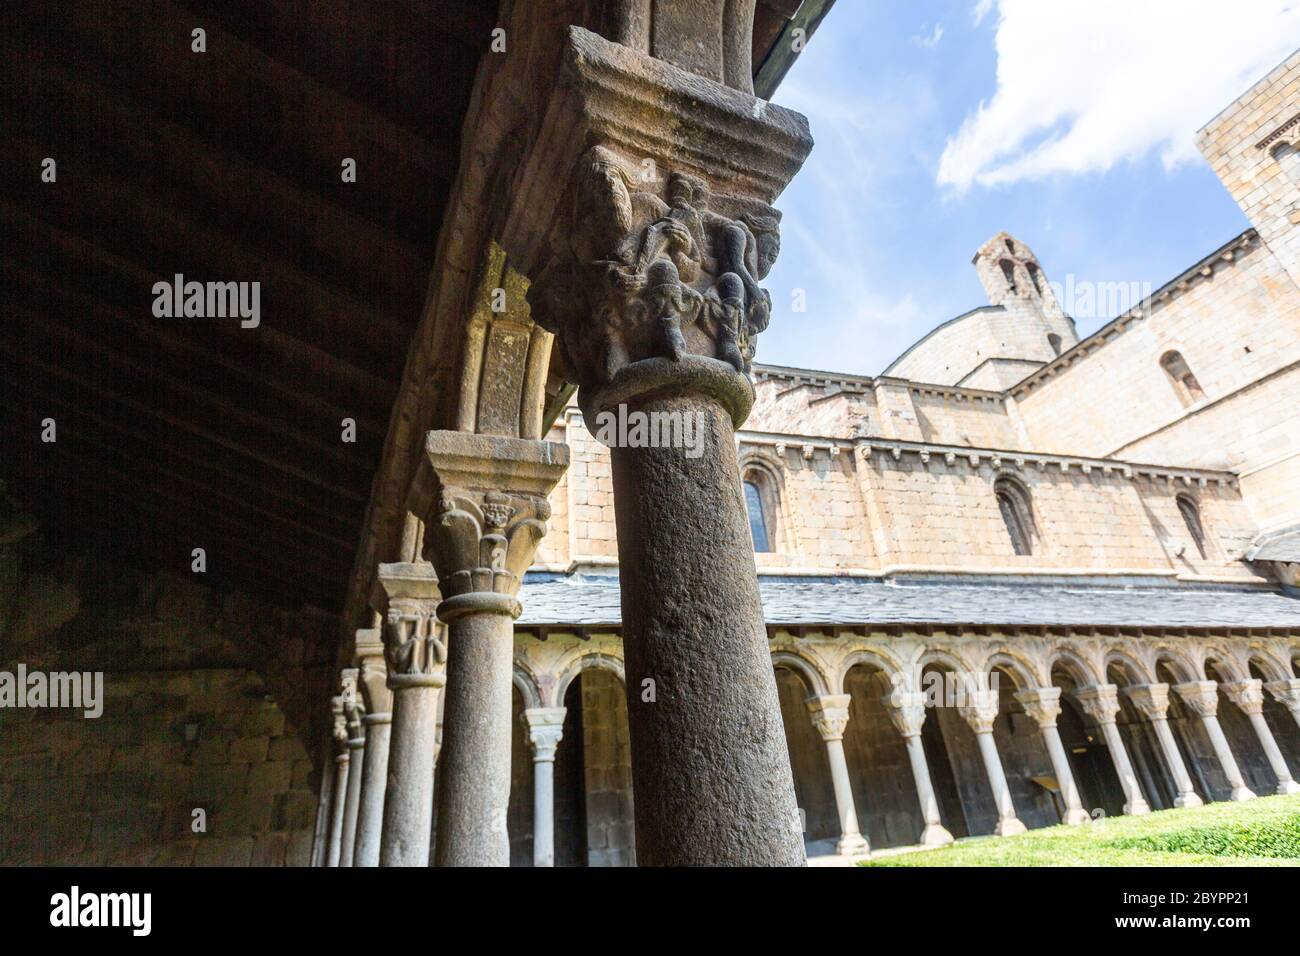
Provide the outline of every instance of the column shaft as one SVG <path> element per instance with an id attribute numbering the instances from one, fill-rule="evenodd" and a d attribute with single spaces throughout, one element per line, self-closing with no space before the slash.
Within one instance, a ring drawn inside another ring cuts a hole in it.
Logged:
<path id="1" fill-rule="evenodd" d="M 366 731 L 362 785 L 356 832 L 356 842 L 353 860 L 353 866 L 374 867 L 379 863 L 391 728 L 391 713 L 367 714 L 364 720 Z"/>
<path id="2" fill-rule="evenodd" d="M 1068 757 L 1060 738 L 1059 731 L 1055 723 L 1039 726 L 1054 770 L 1066 809 L 1062 822 L 1071 825 L 1089 822 L 1091 818 L 1083 806 Z"/>
<path id="3" fill-rule="evenodd" d="M 1165 760 L 1169 766 L 1178 792 L 1174 802 L 1175 807 L 1195 807 L 1204 805 L 1202 799 L 1196 794 L 1193 783 L 1187 770 L 1167 719 L 1162 716 L 1152 718 L 1152 723 L 1160 743 Z"/>
<path id="4" fill-rule="evenodd" d="M 1246 785 L 1215 713 L 1201 716 L 1203 723 L 1232 791 L 1230 799 L 1234 801 L 1245 801 L 1253 798 L 1255 794 Z"/>
<path id="5" fill-rule="evenodd" d="M 1277 790 L 1277 794 L 1292 794 L 1300 792 L 1300 785 L 1297 785 L 1291 774 L 1286 762 L 1262 713 L 1249 713 L 1248 716 L 1268 760 L 1279 782 Z"/>
<path id="6" fill-rule="evenodd" d="M 942 824 L 921 736 L 917 734 L 905 736 L 908 756 L 920 804 L 924 825 L 920 841 L 923 846 L 940 846 L 953 842 L 953 836 Z"/>
<path id="7" fill-rule="evenodd" d="M 545 759 L 535 759 L 533 766 L 534 774 L 534 827 L 533 860 L 535 867 L 554 867 L 554 784 L 553 780 L 554 758 Z"/>
<path id="8" fill-rule="evenodd" d="M 349 755 L 346 751 L 335 756 L 335 782 L 333 788 L 333 807 L 330 826 L 327 862 L 327 867 L 338 867 L 340 863 L 343 838 L 347 789 Z"/>
<path id="9" fill-rule="evenodd" d="M 1100 723 L 1114 767 L 1126 796 L 1124 812 L 1129 815 L 1143 815 L 1151 812 L 1142 792 L 1116 723 L 1112 720 Z"/>
<path id="10" fill-rule="evenodd" d="M 1024 832 L 1026 828 L 1016 816 L 1011 796 L 992 732 L 990 731 L 976 731 L 977 740 L 992 790 L 999 817 L 999 821 L 995 829 L 996 835 L 1009 835 Z"/>
<path id="11" fill-rule="evenodd" d="M 380 854 L 380 866 L 426 867 L 428 863 L 433 801 L 433 766 L 438 700 L 442 676 L 432 676 L 421 682 L 404 685 L 390 678 L 393 689 L 393 711 Z"/>
<path id="12" fill-rule="evenodd" d="M 513 598 L 485 593 L 472 593 L 443 601 L 438 614 L 448 625 L 448 671 L 439 782 L 439 831 L 435 850 L 437 866 L 509 866 L 509 848 L 506 819 L 510 787 L 512 666 L 513 662 Z"/>
<path id="13" fill-rule="evenodd" d="M 356 831 L 364 771 L 365 749 L 365 737 L 349 739 L 349 765 L 339 866 L 348 867 L 353 865 L 356 836 Z"/>
<path id="14" fill-rule="evenodd" d="M 842 740 L 838 738 L 825 740 L 841 834 L 836 846 L 839 855 L 865 854 L 869 849 L 869 843 L 860 832 Z"/>

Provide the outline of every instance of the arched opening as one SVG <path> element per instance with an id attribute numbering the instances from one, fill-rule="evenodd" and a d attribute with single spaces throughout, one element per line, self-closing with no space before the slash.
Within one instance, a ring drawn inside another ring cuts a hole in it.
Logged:
<path id="1" fill-rule="evenodd" d="M 1264 694 L 1263 716 L 1292 774 L 1293 779 L 1300 778 L 1300 728 L 1288 709 L 1277 700 L 1269 690 L 1265 689 Z M 1277 678 L 1276 670 L 1263 667 L 1257 659 L 1252 659 L 1249 666 L 1250 676 L 1261 680 L 1266 684 Z"/>
<path id="2" fill-rule="evenodd" d="M 1199 507 L 1195 500 L 1191 496 L 1184 494 L 1179 494 L 1176 499 L 1177 505 L 1188 533 L 1202 561 L 1207 557 L 1206 537 Z"/>
<path id="3" fill-rule="evenodd" d="M 1049 333 L 1047 337 L 1049 345 L 1053 352 L 1054 356 L 1059 356 L 1062 351 L 1062 340 L 1061 336 L 1055 333 Z"/>
<path id="4" fill-rule="evenodd" d="M 1205 393 L 1181 353 L 1175 350 L 1169 350 L 1161 356 L 1160 365 L 1169 378 L 1182 404 L 1188 406 L 1205 397 Z"/>
<path id="5" fill-rule="evenodd" d="M 817 692 L 794 667 L 778 665 L 775 670 L 779 701 L 794 781 L 797 804 L 803 817 L 805 847 L 809 856 L 832 855 L 841 833 L 840 825 L 825 744 L 813 723 L 805 701 Z M 865 805 L 858 805 L 859 821 L 867 809 Z"/>
<path id="6" fill-rule="evenodd" d="M 1116 720 L 1117 727 L 1146 800 L 1152 810 L 1172 808 L 1177 795 L 1177 785 L 1171 769 L 1164 758 L 1154 726 L 1141 713 L 1133 703 L 1125 689 L 1146 682 L 1129 662 L 1113 659 L 1107 666 L 1107 680 L 1119 689 L 1120 712 Z"/>
<path id="7" fill-rule="evenodd" d="M 742 487 L 755 553 L 768 553 L 776 551 L 780 506 L 780 496 L 776 481 L 764 467 L 749 466 L 743 471 Z"/>
<path id="8" fill-rule="evenodd" d="M 1018 819 L 1029 829 L 1061 823 L 1063 806 L 1051 761 L 1037 723 L 1014 696 L 1017 690 L 1026 689 L 1012 669 L 1006 666 L 994 666 L 989 675 L 990 686 L 996 686 L 999 697 L 999 717 L 994 723 L 993 733 Z"/>
<path id="9" fill-rule="evenodd" d="M 554 841 L 554 866 L 627 866 L 635 864 L 632 791 L 626 701 L 619 677 L 605 669 L 592 666 L 581 670 L 569 683 L 563 698 L 565 712 L 562 736 L 557 748 L 553 773 Z M 511 791 L 507 816 L 512 866 L 533 866 L 533 807 L 534 791 L 533 756 L 523 715 L 524 700 L 516 687 L 513 702 Z"/>
<path id="10" fill-rule="evenodd" d="M 1257 794 L 1270 794 L 1276 792 L 1278 781 L 1249 718 L 1222 688 L 1221 684 L 1237 680 L 1236 673 L 1220 660 L 1210 658 L 1206 663 L 1206 675 L 1220 684 L 1218 695 L 1218 720 L 1236 763 L 1248 788 Z"/>
<path id="11" fill-rule="evenodd" d="M 1013 256 L 1017 253 L 1013 241 L 1009 238 L 1008 238 L 1004 240 L 1004 245 L 1008 253 Z"/>
<path id="12" fill-rule="evenodd" d="M 992 834 L 998 822 L 998 813 L 992 790 L 975 735 L 958 710 L 959 699 L 952 694 L 962 692 L 965 686 L 956 671 L 941 662 L 932 662 L 922 669 L 921 686 L 934 706 L 928 706 L 921 736 L 943 826 L 956 838 Z"/>
<path id="13" fill-rule="evenodd" d="M 1017 287 L 1015 279 L 1014 263 L 1008 259 L 1000 259 L 999 264 L 1004 276 L 1009 291 L 1013 293 L 1017 292 Z"/>
<path id="14" fill-rule="evenodd" d="M 1026 263 L 1026 269 L 1031 279 L 1034 288 L 1037 294 L 1041 297 L 1044 293 L 1044 283 L 1041 271 L 1035 263 L 1031 262 Z"/>
<path id="15" fill-rule="evenodd" d="M 1176 685 L 1196 680 L 1196 676 L 1183 664 L 1167 657 L 1158 660 L 1156 664 L 1157 680 L 1170 686 L 1167 721 L 1196 793 L 1205 802 L 1227 799 L 1231 792 L 1207 733 L 1200 719 L 1191 712 L 1175 689 Z"/>
<path id="16" fill-rule="evenodd" d="M 1018 556 L 1027 556 L 1033 554 L 1033 541 L 1035 533 L 1031 501 L 1028 490 L 1020 483 L 1008 477 L 1001 477 L 994 482 L 994 492 L 1004 525 L 1014 553 Z"/>
<path id="17" fill-rule="evenodd" d="M 1271 152 L 1272 157 L 1278 162 L 1284 174 L 1292 183 L 1300 185 L 1300 151 L 1292 144 L 1288 142 L 1283 142 L 1276 145 Z"/>
<path id="18" fill-rule="evenodd" d="M 888 677 L 880 668 L 860 663 L 850 669 L 844 679 L 844 690 L 850 697 L 850 718 L 843 742 L 859 824 L 873 849 L 915 844 L 925 826 L 904 739 L 892 722 L 884 699 L 892 690 Z"/>
<path id="19" fill-rule="evenodd" d="M 1051 670 L 1052 685 L 1061 688 L 1061 713 L 1058 719 L 1058 732 L 1070 763 L 1083 807 L 1093 817 L 1122 815 L 1126 798 L 1103 734 L 1074 698 L 1076 690 L 1093 683 L 1067 664 L 1058 662 Z"/>

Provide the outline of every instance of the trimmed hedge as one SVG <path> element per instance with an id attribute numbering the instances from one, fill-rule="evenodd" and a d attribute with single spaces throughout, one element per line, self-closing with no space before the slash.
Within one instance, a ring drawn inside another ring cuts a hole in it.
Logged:
<path id="1" fill-rule="evenodd" d="M 1300 813 L 1274 818 L 1248 822 L 1232 822 L 1108 840 L 1103 844 L 1112 848 L 1225 856 L 1245 856 L 1300 859 Z"/>

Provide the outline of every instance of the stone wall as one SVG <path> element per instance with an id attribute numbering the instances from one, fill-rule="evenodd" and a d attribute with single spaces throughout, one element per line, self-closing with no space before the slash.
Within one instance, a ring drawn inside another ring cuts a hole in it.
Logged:
<path id="1" fill-rule="evenodd" d="M 602 670 L 588 669 L 578 677 L 581 696 L 583 765 L 586 801 L 585 810 L 587 866 L 635 866 L 635 844 L 629 734 L 626 703 L 622 685 L 615 676 Z"/>
<path id="2" fill-rule="evenodd" d="M 0 549 L 0 670 L 103 672 L 103 715 L 87 719 L 81 710 L 0 709 L 0 862 L 32 864 L 307 865 L 310 854 L 320 774 L 309 757 L 324 743 L 304 729 L 320 723 L 305 719 L 325 710 L 330 653 L 338 630 L 334 620 L 318 613 L 292 614 L 250 596 L 204 587 L 198 575 L 139 572 L 105 555 L 68 553 L 37 533 Z M 206 811 L 206 832 L 193 832 L 194 809 Z"/>

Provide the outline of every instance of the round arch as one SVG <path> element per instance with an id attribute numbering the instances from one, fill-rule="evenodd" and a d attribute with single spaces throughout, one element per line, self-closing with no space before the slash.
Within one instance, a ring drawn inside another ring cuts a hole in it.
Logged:
<path id="1" fill-rule="evenodd" d="M 540 687 L 535 675 L 527 664 L 520 660 L 516 660 L 512 669 L 512 680 L 514 687 L 518 689 L 523 700 L 525 708 L 539 708 L 543 706 Z"/>
<path id="2" fill-rule="evenodd" d="M 810 696 L 819 696 L 831 693 L 829 684 L 821 670 L 816 664 L 796 651 L 787 649 L 773 652 L 771 656 L 774 669 L 784 667 L 799 676 Z"/>
<path id="3" fill-rule="evenodd" d="M 1204 679 L 1199 669 L 1183 654 L 1166 647 L 1157 649 L 1153 662 L 1158 678 L 1160 665 L 1166 665 L 1175 677 L 1178 683 L 1186 683 Z"/>
<path id="4" fill-rule="evenodd" d="M 981 676 L 987 679 L 994 669 L 1007 671 L 1012 677 L 1017 690 L 1030 690 L 1039 689 L 1040 684 L 1030 663 L 1021 656 L 1008 649 L 998 649 L 989 654 L 981 666 Z"/>
<path id="5" fill-rule="evenodd" d="M 589 669 L 604 670 L 614 674 L 622 685 L 626 686 L 624 666 L 622 660 L 605 652 L 593 650 L 582 654 L 568 664 L 556 680 L 555 699 L 558 705 L 562 705 L 570 684 L 583 671 Z"/>
<path id="6" fill-rule="evenodd" d="M 906 681 L 907 675 L 903 664 L 885 650 L 874 648 L 860 648 L 847 655 L 841 662 L 835 677 L 835 684 L 840 693 L 844 693 L 845 682 L 850 671 L 854 668 L 860 666 L 874 667 L 884 673 L 891 683 L 899 679 Z"/>
<path id="7" fill-rule="evenodd" d="M 1066 671 L 1079 689 L 1106 683 L 1104 674 L 1099 674 L 1093 665 L 1067 645 L 1061 644 L 1050 649 L 1046 656 L 1046 670 L 1049 680 L 1058 667 Z"/>
<path id="8" fill-rule="evenodd" d="M 1103 668 L 1108 681 L 1111 668 L 1117 665 L 1122 671 L 1126 679 L 1126 686 L 1136 686 L 1153 683 L 1157 683 L 1154 673 L 1147 665 L 1129 651 L 1119 648 L 1111 648 L 1106 653 L 1103 659 Z"/>

